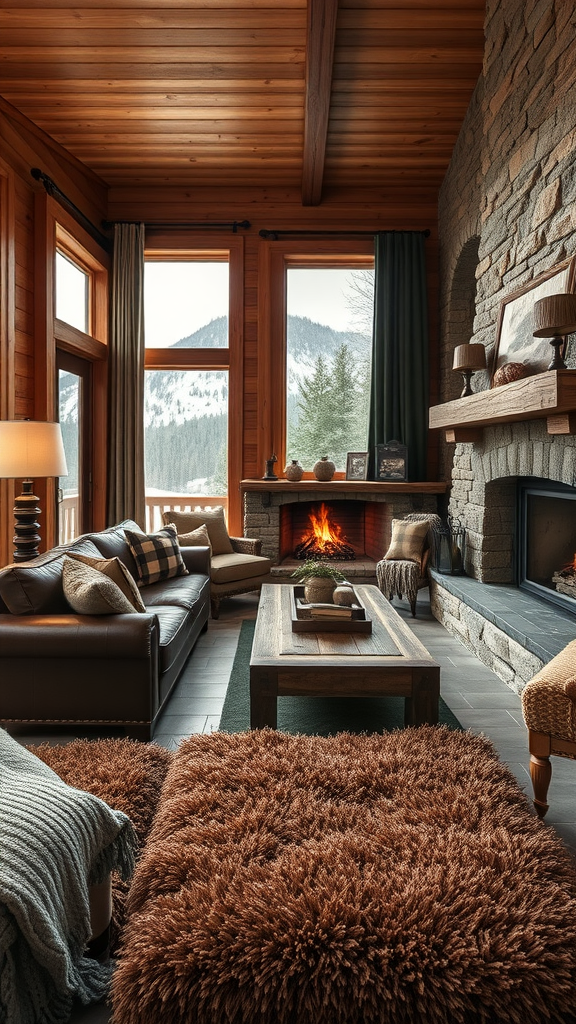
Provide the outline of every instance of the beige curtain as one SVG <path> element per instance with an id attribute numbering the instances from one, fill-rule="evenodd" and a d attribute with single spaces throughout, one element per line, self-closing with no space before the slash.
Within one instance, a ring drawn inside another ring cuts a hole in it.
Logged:
<path id="1" fill-rule="evenodd" d="M 144 450 L 144 224 L 115 224 L 112 278 L 109 353 L 108 515 L 108 526 L 128 518 L 135 520 L 141 527 L 145 527 Z"/>

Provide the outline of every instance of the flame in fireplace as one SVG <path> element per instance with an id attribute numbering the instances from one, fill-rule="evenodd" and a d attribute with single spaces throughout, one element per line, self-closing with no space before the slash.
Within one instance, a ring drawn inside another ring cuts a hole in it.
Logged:
<path id="1" fill-rule="evenodd" d="M 312 509 L 309 515 L 309 527 L 296 547 L 295 554 L 297 558 L 319 557 L 350 560 L 354 558 L 354 551 L 347 542 L 340 526 L 330 518 L 332 510 L 322 502 L 318 509 Z"/>
<path id="2" fill-rule="evenodd" d="M 562 568 L 561 572 L 571 573 L 576 574 L 576 553 L 575 553 L 572 561 L 568 563 Z"/>

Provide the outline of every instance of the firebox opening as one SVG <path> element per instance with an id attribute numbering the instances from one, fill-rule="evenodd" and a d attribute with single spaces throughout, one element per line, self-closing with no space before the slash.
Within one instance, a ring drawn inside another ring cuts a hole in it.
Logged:
<path id="1" fill-rule="evenodd" d="M 284 563 L 310 558 L 321 557 L 348 564 L 354 573 L 366 568 L 373 573 L 375 564 L 383 555 L 389 542 L 390 528 L 390 508 L 387 504 L 357 500 L 334 499 L 321 501 L 287 503 L 280 508 L 280 561 Z"/>
<path id="2" fill-rule="evenodd" d="M 555 603 L 574 611 L 576 607 L 576 489 L 552 481 L 539 483 L 523 483 L 519 487 L 519 586 Z"/>
<path id="3" fill-rule="evenodd" d="M 337 521 L 333 510 L 323 502 L 317 507 L 312 507 L 309 512 L 309 519 L 300 541 L 296 545 L 294 549 L 294 556 L 301 561 L 310 558 L 319 558 L 339 560 L 354 560 L 356 556 L 354 549 L 348 542 L 342 528 Z"/>

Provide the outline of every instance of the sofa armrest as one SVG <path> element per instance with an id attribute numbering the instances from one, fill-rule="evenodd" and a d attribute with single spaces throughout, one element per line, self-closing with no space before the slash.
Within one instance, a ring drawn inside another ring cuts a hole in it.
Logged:
<path id="1" fill-rule="evenodd" d="M 196 573 L 210 576 L 210 549 L 206 546 L 182 546 L 180 549 L 186 567 L 190 573 Z"/>
<path id="2" fill-rule="evenodd" d="M 97 616 L 72 614 L 56 615 L 0 615 L 0 658 L 19 658 L 102 659 L 110 658 L 121 659 L 148 658 L 158 642 L 158 622 L 155 614 L 150 612 Z"/>
<path id="3" fill-rule="evenodd" d="M 261 556 L 262 541 L 257 539 L 230 537 L 233 550 L 237 553 L 246 554 L 257 556 Z"/>

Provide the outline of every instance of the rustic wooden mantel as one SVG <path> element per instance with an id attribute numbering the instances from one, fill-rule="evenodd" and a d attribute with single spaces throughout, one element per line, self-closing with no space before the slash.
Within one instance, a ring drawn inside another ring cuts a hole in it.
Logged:
<path id="1" fill-rule="evenodd" d="M 548 371 L 430 408 L 429 413 L 429 425 L 431 429 L 447 428 L 446 441 L 475 441 L 482 439 L 482 428 L 495 424 L 541 418 L 547 418 L 547 429 L 550 434 L 576 434 L 576 370 Z"/>
<path id="2" fill-rule="evenodd" d="M 415 494 L 441 494 L 446 492 L 448 485 L 445 481 L 425 482 L 402 481 L 398 482 L 384 481 L 354 481 L 342 479 L 334 479 L 327 481 L 319 481 L 315 479 L 303 479 L 297 482 L 293 482 L 281 477 L 277 481 L 262 479 L 249 479 L 241 481 L 240 487 L 242 492 L 283 492 L 288 491 L 313 493 L 327 490 L 341 492 L 343 496 L 348 493 L 361 493 L 396 494 L 400 493 Z"/>

